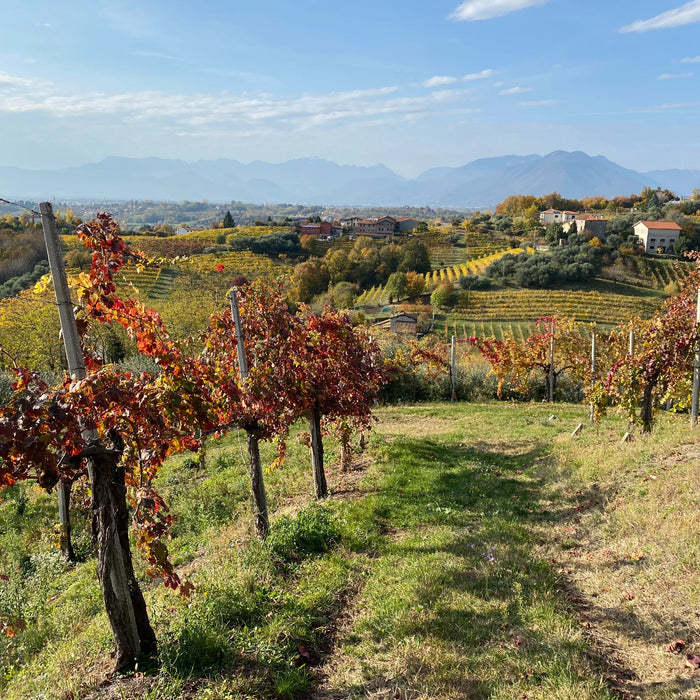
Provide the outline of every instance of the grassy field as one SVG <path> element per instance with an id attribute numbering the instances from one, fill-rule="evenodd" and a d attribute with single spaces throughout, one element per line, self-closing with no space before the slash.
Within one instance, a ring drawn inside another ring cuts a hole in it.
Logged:
<path id="1" fill-rule="evenodd" d="M 0 571 L 11 579 L 0 583 L 2 611 L 13 605 L 27 618 L 28 628 L 0 642 L 0 694 L 3 698 L 110 699 L 378 698 L 389 699 L 514 698 L 580 700 L 699 698 L 700 673 L 686 665 L 685 653 L 700 654 L 699 517 L 699 451 L 684 416 L 663 415 L 654 434 L 620 444 L 626 425 L 614 416 L 572 438 L 571 431 L 587 414 L 585 406 L 494 403 L 383 408 L 368 452 L 358 456 L 349 473 L 338 471 L 334 447 L 328 444 L 327 465 L 332 494 L 325 504 L 313 504 L 307 449 L 292 441 L 287 466 L 266 476 L 273 519 L 271 539 L 263 545 L 252 538 L 244 461 L 244 440 L 235 434 L 209 445 L 204 469 L 194 470 L 180 458 L 171 460 L 159 478 L 177 519 L 171 548 L 178 566 L 197 586 L 192 600 L 182 601 L 156 584 L 145 582 L 148 605 L 161 646 L 158 658 L 143 663 L 135 674 L 109 679 L 111 638 L 101 607 L 85 528 L 77 522 L 77 546 L 88 560 L 69 570 L 57 559 L 52 528 L 53 500 L 26 484 L 6 492 L 0 508 Z M 678 655 L 665 650 L 678 639 L 687 645 Z"/>

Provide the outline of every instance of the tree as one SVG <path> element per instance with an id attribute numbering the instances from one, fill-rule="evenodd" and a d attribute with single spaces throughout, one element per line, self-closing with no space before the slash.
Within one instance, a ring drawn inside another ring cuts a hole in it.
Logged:
<path id="1" fill-rule="evenodd" d="M 452 283 L 448 281 L 443 281 L 434 289 L 431 295 L 430 300 L 432 306 L 444 308 L 450 306 L 454 298 L 454 289 Z"/>
<path id="2" fill-rule="evenodd" d="M 424 243 L 416 239 L 412 239 L 401 247 L 401 260 L 398 267 L 399 271 L 406 272 L 415 271 L 413 272 L 424 273 L 430 271 L 431 265 L 428 251 Z"/>
<path id="3" fill-rule="evenodd" d="M 683 282 L 680 294 L 667 300 L 663 310 L 647 321 L 634 320 L 618 331 L 617 360 L 612 366 L 594 399 L 601 414 L 608 400 L 617 403 L 626 411 L 631 422 L 641 424 L 643 432 L 651 432 L 659 404 L 672 398 L 692 370 L 695 349 L 700 337 L 696 320 L 697 291 L 700 285 L 700 270 L 697 266 Z M 629 330 L 635 330 L 635 347 L 633 355 L 628 352 L 626 341 Z"/>
<path id="4" fill-rule="evenodd" d="M 311 301 L 313 297 L 326 291 L 327 290 L 330 278 L 326 265 L 321 260 L 313 259 L 295 266 L 293 275 L 291 295 L 296 301 L 307 303 Z"/>
<path id="5" fill-rule="evenodd" d="M 412 271 L 406 273 L 405 278 L 406 278 L 405 295 L 408 299 L 412 300 L 416 299 L 425 293 L 426 284 L 424 275 Z"/>
<path id="6" fill-rule="evenodd" d="M 222 226 L 224 229 L 233 228 L 235 227 L 235 223 L 230 211 L 227 211 L 224 217 L 222 222 Z"/>
<path id="7" fill-rule="evenodd" d="M 119 323 L 132 335 L 140 352 L 157 359 L 163 371 L 155 376 L 144 373 L 138 376 L 105 364 L 86 348 L 87 378 L 79 381 L 66 378 L 59 386 L 49 387 L 38 375 L 26 369 L 17 369 L 13 395 L 0 414 L 0 487 L 10 486 L 20 479 L 35 478 L 43 488 L 50 489 L 61 480 L 69 482 L 87 470 L 91 486 L 94 537 L 97 543 L 97 571 L 116 645 L 115 669 L 129 667 L 141 653 L 153 652 L 156 641 L 131 561 L 127 496 L 136 532 L 136 543 L 149 560 L 149 574 L 162 576 L 165 584 L 187 594 L 192 586 L 182 582 L 169 561 L 166 540 L 170 519 L 166 505 L 154 488 L 153 480 L 166 456 L 173 451 L 196 448 L 200 443 L 193 435 L 212 424 L 209 407 L 214 401 L 208 389 L 214 385 L 207 366 L 185 355 L 171 339 L 157 314 L 134 300 L 118 296 L 113 277 L 127 262 L 145 263 L 142 257 L 132 253 L 118 236 L 116 221 L 102 214 L 94 221 L 78 228 L 78 235 L 93 252 L 90 274 L 82 276 L 78 297 L 82 307 L 77 326 L 86 332 L 91 323 Z M 86 442 L 82 434 L 95 435 Z"/>
<path id="8" fill-rule="evenodd" d="M 342 421 L 359 429 L 366 429 L 371 425 L 373 408 L 382 385 L 386 381 L 378 346 L 362 328 L 353 328 L 349 318 L 346 314 L 325 308 L 321 315 L 312 314 L 307 308 L 303 308 L 298 315 L 301 333 L 295 359 L 301 369 L 301 382 L 295 389 L 299 415 L 308 419 L 315 496 L 319 498 L 326 497 L 328 490 L 323 461 L 322 422 Z"/>
<path id="9" fill-rule="evenodd" d="M 502 339 L 471 337 L 469 342 L 478 349 L 491 367 L 491 371 L 498 379 L 498 396 L 501 397 L 504 383 L 508 380 L 518 391 L 526 391 L 533 379 L 544 378 L 548 385 L 547 396 L 549 402 L 554 402 L 557 381 L 561 374 L 567 371 L 582 382 L 590 383 L 588 349 L 587 342 L 581 334 L 578 325 L 571 319 L 552 317 L 542 317 L 536 321 L 536 331 L 522 342 L 516 341 L 511 333 L 505 333 Z"/>
<path id="10" fill-rule="evenodd" d="M 398 301 L 406 296 L 406 290 L 407 282 L 405 273 L 396 271 L 390 275 L 384 290 L 387 295 L 388 295 L 390 304 L 394 300 Z"/>
<path id="11" fill-rule="evenodd" d="M 253 503 L 255 531 L 263 539 L 269 532 L 269 518 L 258 441 L 279 438 L 280 460 L 284 453 L 284 440 L 291 424 L 297 418 L 299 410 L 298 389 L 300 368 L 296 357 L 299 338 L 299 322 L 289 311 L 280 291 L 259 281 L 248 284 L 246 279 L 235 280 L 231 292 L 240 295 L 239 305 L 246 365 L 246 374 L 231 361 L 238 351 L 234 320 L 230 312 L 214 314 L 202 338 L 204 347 L 203 360 L 212 367 L 219 393 L 216 408 L 216 429 L 224 431 L 235 425 L 245 430 L 247 436 L 248 466 Z"/>

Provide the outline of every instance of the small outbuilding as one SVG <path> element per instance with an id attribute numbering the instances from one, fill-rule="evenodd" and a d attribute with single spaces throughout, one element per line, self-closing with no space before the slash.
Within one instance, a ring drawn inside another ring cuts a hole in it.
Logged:
<path id="1" fill-rule="evenodd" d="M 403 312 L 381 321 L 374 324 L 378 327 L 387 329 L 394 333 L 404 335 L 417 335 L 417 317 L 411 315 Z"/>

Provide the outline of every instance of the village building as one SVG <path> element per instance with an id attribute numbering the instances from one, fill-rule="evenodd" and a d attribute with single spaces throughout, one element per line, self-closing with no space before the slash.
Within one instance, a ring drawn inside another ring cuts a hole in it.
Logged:
<path id="1" fill-rule="evenodd" d="M 575 228 L 575 233 L 585 233 L 597 237 L 602 240 L 606 235 L 606 231 L 607 219 L 588 213 L 578 215 L 571 221 L 566 222 L 563 226 L 563 230 L 570 233 Z"/>
<path id="2" fill-rule="evenodd" d="M 377 238 L 382 238 L 393 234 L 397 223 L 393 217 L 388 216 L 384 216 L 379 218 L 371 219 L 358 220 L 354 228 L 357 236 L 367 236 Z"/>
<path id="3" fill-rule="evenodd" d="M 418 324 L 417 317 L 411 315 L 401 311 L 401 313 L 373 324 L 378 327 L 389 330 L 394 333 L 402 335 L 417 335 Z"/>
<path id="4" fill-rule="evenodd" d="M 315 223 L 305 222 L 300 225 L 300 235 L 325 236 L 330 236 L 332 232 L 332 226 L 330 222 L 323 222 Z"/>
<path id="5" fill-rule="evenodd" d="M 568 211 L 562 211 L 551 208 L 540 213 L 539 218 L 540 222 L 549 224 L 550 223 L 558 223 L 562 224 L 576 218 L 577 214 L 576 212 Z"/>
<path id="6" fill-rule="evenodd" d="M 403 232 L 411 230 L 419 225 L 419 221 L 409 217 L 396 217 L 396 223 L 395 230 L 398 232 Z"/>
<path id="7" fill-rule="evenodd" d="M 677 223 L 670 221 L 639 221 L 634 226 L 634 233 L 640 240 L 644 246 L 645 252 L 662 254 L 667 252 L 670 247 L 677 241 L 680 234 L 681 228 Z"/>

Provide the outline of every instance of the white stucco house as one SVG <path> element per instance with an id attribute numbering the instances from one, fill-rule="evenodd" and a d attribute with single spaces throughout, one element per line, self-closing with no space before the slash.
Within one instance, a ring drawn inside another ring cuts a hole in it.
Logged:
<path id="1" fill-rule="evenodd" d="M 646 253 L 665 253 L 678 240 L 681 229 L 677 223 L 670 221 L 640 221 L 633 226 L 635 234 L 643 244 Z"/>

